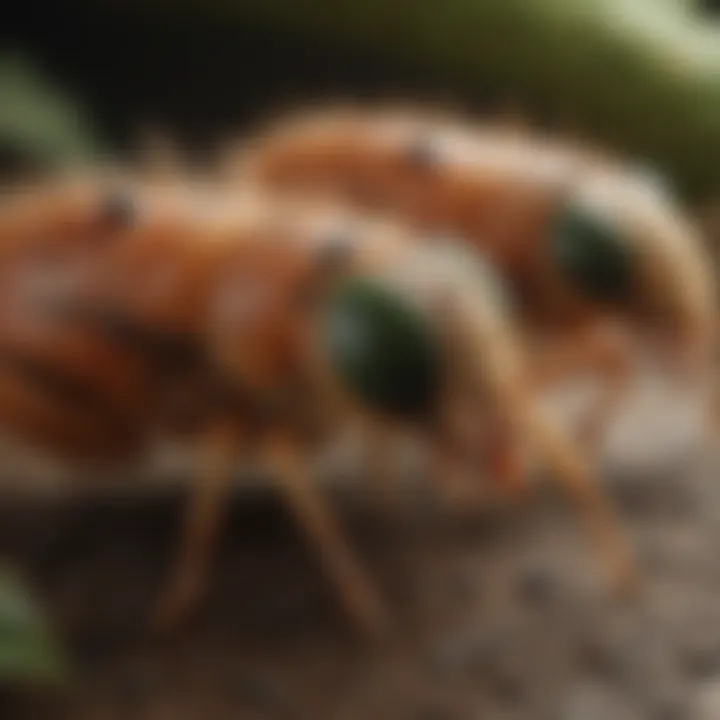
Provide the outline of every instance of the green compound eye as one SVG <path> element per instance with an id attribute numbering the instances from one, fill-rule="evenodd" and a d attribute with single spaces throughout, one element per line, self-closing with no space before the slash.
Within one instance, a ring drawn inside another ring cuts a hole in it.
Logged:
<path id="1" fill-rule="evenodd" d="M 423 314 L 390 289 L 378 282 L 365 279 L 353 279 L 340 288 L 334 298 L 324 330 L 324 341 L 329 352 L 332 366 L 353 392 L 373 408 L 393 415 L 408 416 L 426 415 L 432 411 L 438 399 L 441 383 L 441 363 L 439 343 Z"/>
<path id="2" fill-rule="evenodd" d="M 626 299 L 631 295 L 636 281 L 637 259 L 634 249 L 613 220 L 590 208 L 575 203 L 567 206 L 555 223 L 550 242 L 550 252 L 555 263 L 564 278 L 581 292 L 596 300 L 610 302 Z"/>

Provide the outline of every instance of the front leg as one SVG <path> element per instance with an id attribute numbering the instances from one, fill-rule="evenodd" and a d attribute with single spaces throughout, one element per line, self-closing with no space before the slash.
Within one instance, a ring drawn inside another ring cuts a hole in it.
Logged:
<path id="1" fill-rule="evenodd" d="M 571 498 L 586 521 L 596 540 L 598 549 L 607 568 L 616 590 L 621 594 L 631 594 L 637 589 L 640 579 L 633 551 L 616 510 L 600 485 L 583 454 L 562 431 L 552 417 L 542 411 L 531 398 L 512 392 L 505 397 L 514 416 L 525 426 L 528 438 L 553 471 L 552 476 L 555 481 Z"/>
<path id="2" fill-rule="evenodd" d="M 628 392 L 635 377 L 634 367 L 627 346 L 620 343 L 616 345 L 608 344 L 604 349 L 598 349 L 595 357 L 596 367 L 603 381 L 602 392 L 596 403 L 580 424 L 579 435 L 582 444 L 592 453 L 596 453 L 605 435 L 605 431 L 618 412 L 624 399 L 628 396 Z"/>
<path id="3" fill-rule="evenodd" d="M 376 501 L 378 512 L 393 513 L 401 507 L 404 499 L 402 488 L 401 468 L 398 462 L 398 448 L 402 439 L 408 439 L 402 427 L 390 421 L 366 414 L 357 410 L 355 414 L 360 420 L 356 427 L 363 443 L 363 461 L 362 470 L 363 480 L 367 485 L 366 491 L 372 499 Z"/>
<path id="4" fill-rule="evenodd" d="M 634 590 L 639 581 L 635 558 L 616 510 L 600 486 L 585 455 L 566 434 L 553 416 L 538 403 L 537 385 L 531 381 L 535 376 L 528 362 L 528 355 L 521 350 L 507 324 L 493 323 L 487 315 L 482 315 L 482 303 L 469 293 L 459 298 L 466 301 L 459 306 L 460 316 L 464 323 L 468 357 L 476 358 L 478 384 L 484 383 L 491 393 L 497 408 L 506 419 L 509 426 L 517 429 L 529 446 L 551 469 L 555 479 L 574 500 L 587 521 L 617 590 L 623 592 Z"/>
<path id="5" fill-rule="evenodd" d="M 175 628 L 193 613 L 207 591 L 209 572 L 228 502 L 240 435 L 237 427 L 228 423 L 220 423 L 208 431 L 202 442 L 201 469 L 191 490 L 191 496 L 188 502 L 180 546 L 168 581 L 162 592 L 154 617 L 154 625 L 160 632 Z"/>
<path id="6" fill-rule="evenodd" d="M 581 442 L 590 452 L 595 452 L 602 440 L 604 432 L 619 408 L 635 375 L 635 369 L 629 337 L 616 326 L 604 322 L 571 334 L 552 345 L 548 350 L 532 353 L 533 361 L 530 385 L 539 390 L 556 385 L 561 381 L 584 372 L 594 372 L 601 382 L 600 395 L 580 424 L 579 434 Z"/>
<path id="7" fill-rule="evenodd" d="M 470 386 L 460 388 L 448 396 L 441 407 L 440 420 L 433 430 L 434 442 L 433 462 L 441 498 L 450 509 L 464 511 L 475 511 L 510 501 L 520 500 L 527 495 L 528 488 L 522 439 L 518 429 L 504 412 L 492 412 L 488 406 L 492 404 L 486 394 Z"/>
<path id="8" fill-rule="evenodd" d="M 365 573 L 338 526 L 334 514 L 309 476 L 307 469 L 307 459 L 292 440 L 276 436 L 267 446 L 267 457 L 271 465 L 271 475 L 280 492 L 319 556 L 324 569 L 334 583 L 341 602 L 348 615 L 364 634 L 378 634 L 387 628 L 387 614 L 373 583 Z"/>

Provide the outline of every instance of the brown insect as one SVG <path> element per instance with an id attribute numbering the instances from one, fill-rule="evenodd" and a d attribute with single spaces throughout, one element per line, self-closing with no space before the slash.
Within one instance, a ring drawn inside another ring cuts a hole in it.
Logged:
<path id="1" fill-rule="evenodd" d="M 715 342 L 716 300 L 708 256 L 669 194 L 630 164 L 566 142 L 556 142 L 495 126 L 475 127 L 464 121 L 429 112 L 344 107 L 287 118 L 243 145 L 228 164 L 232 176 L 266 185 L 274 191 L 339 200 L 358 208 L 391 215 L 440 237 L 450 234 L 483 250 L 509 282 L 518 307 L 525 340 L 536 344 L 532 350 L 539 377 L 550 383 L 583 368 L 597 370 L 605 383 L 605 395 L 584 428 L 589 441 L 597 439 L 632 378 L 638 350 L 651 347 L 658 356 L 701 375 L 708 372 Z"/>
<path id="2" fill-rule="evenodd" d="M 635 574 L 619 525 L 582 457 L 537 403 L 530 375 L 486 266 L 457 247 L 430 242 L 397 224 L 366 219 L 335 208 L 271 200 L 254 192 L 179 183 L 155 184 L 95 178 L 88 182 L 61 182 L 7 196 L 0 208 L 0 427 L 14 438 L 74 463 L 122 460 L 138 455 L 160 435 L 183 437 L 203 448 L 202 462 L 189 504 L 179 557 L 157 612 L 160 626 L 172 625 L 192 610 L 206 587 L 208 568 L 236 462 L 255 453 L 262 461 L 320 556 L 350 617 L 365 630 L 378 630 L 385 622 L 385 609 L 311 477 L 309 460 L 341 422 L 355 423 L 378 434 L 414 433 L 424 439 L 442 473 L 479 439 L 473 430 L 484 422 L 493 429 L 490 453 L 510 457 L 525 443 L 532 444 L 587 516 L 615 582 L 628 588 Z"/>

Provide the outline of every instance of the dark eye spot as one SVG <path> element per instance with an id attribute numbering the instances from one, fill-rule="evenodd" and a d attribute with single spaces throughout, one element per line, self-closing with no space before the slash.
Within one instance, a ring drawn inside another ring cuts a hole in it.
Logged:
<path id="1" fill-rule="evenodd" d="M 582 293 L 596 300 L 607 302 L 622 301 L 630 297 L 634 288 L 637 272 L 637 257 L 630 238 L 626 237 L 616 221 L 591 208 L 572 203 L 563 209 L 554 226 L 550 240 L 550 252 L 556 267 L 564 279 Z"/>
<path id="2" fill-rule="evenodd" d="M 406 148 L 404 155 L 405 162 L 410 168 L 420 170 L 431 170 L 439 166 L 441 160 L 439 151 L 436 144 L 426 138 L 421 139 L 417 139 Z"/>
<path id="3" fill-rule="evenodd" d="M 406 417 L 428 416 L 436 407 L 442 381 L 441 347 L 433 329 L 420 311 L 389 288 L 368 279 L 353 279 L 340 288 L 329 304 L 324 326 L 324 344 L 333 369 L 348 388 L 372 409 L 389 414 Z"/>
<path id="4" fill-rule="evenodd" d="M 137 207 L 134 199 L 128 191 L 120 189 L 116 189 L 109 192 L 103 199 L 100 214 L 103 224 L 114 229 L 123 229 L 131 226 L 134 222 L 137 216 Z"/>

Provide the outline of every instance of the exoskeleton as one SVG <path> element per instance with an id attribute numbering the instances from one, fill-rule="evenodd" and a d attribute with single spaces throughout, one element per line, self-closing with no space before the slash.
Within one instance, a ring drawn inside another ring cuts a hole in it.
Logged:
<path id="1" fill-rule="evenodd" d="M 329 198 L 366 211 L 390 215 L 443 239 L 449 234 L 482 250 L 509 283 L 526 341 L 534 344 L 533 358 L 548 383 L 582 369 L 595 369 L 606 385 L 603 399 L 587 421 L 588 440 L 596 439 L 637 370 L 636 358 L 643 351 L 697 376 L 708 374 L 716 338 L 716 295 L 708 256 L 682 212 L 658 178 L 630 163 L 566 141 L 544 139 L 535 134 L 493 125 L 478 125 L 430 111 L 345 107 L 324 109 L 281 120 L 242 145 L 227 164 L 232 177 L 262 184 L 275 192 Z"/>
<path id="2" fill-rule="evenodd" d="M 181 437 L 202 449 L 202 463 L 194 483 L 177 564 L 158 608 L 158 622 L 167 626 L 185 615 L 200 597 L 236 463 L 251 455 L 259 458 L 317 550 L 349 614 L 363 629 L 378 629 L 386 620 L 382 602 L 351 550 L 309 470 L 312 453 L 345 422 L 389 436 L 410 432 L 423 439 L 441 474 L 468 448 L 476 450 L 481 425 L 494 429 L 487 450 L 495 457 L 511 457 L 528 443 L 578 501 L 596 534 L 614 580 L 626 586 L 633 580 L 633 564 L 617 522 L 582 455 L 538 404 L 531 376 L 493 270 L 475 253 L 424 237 L 399 223 L 369 219 L 331 205 L 277 200 L 254 190 L 176 182 L 153 184 L 121 177 L 49 184 L 7 196 L 0 207 L 0 428 L 10 436 L 71 462 L 99 462 L 136 456 L 160 434 Z"/>

